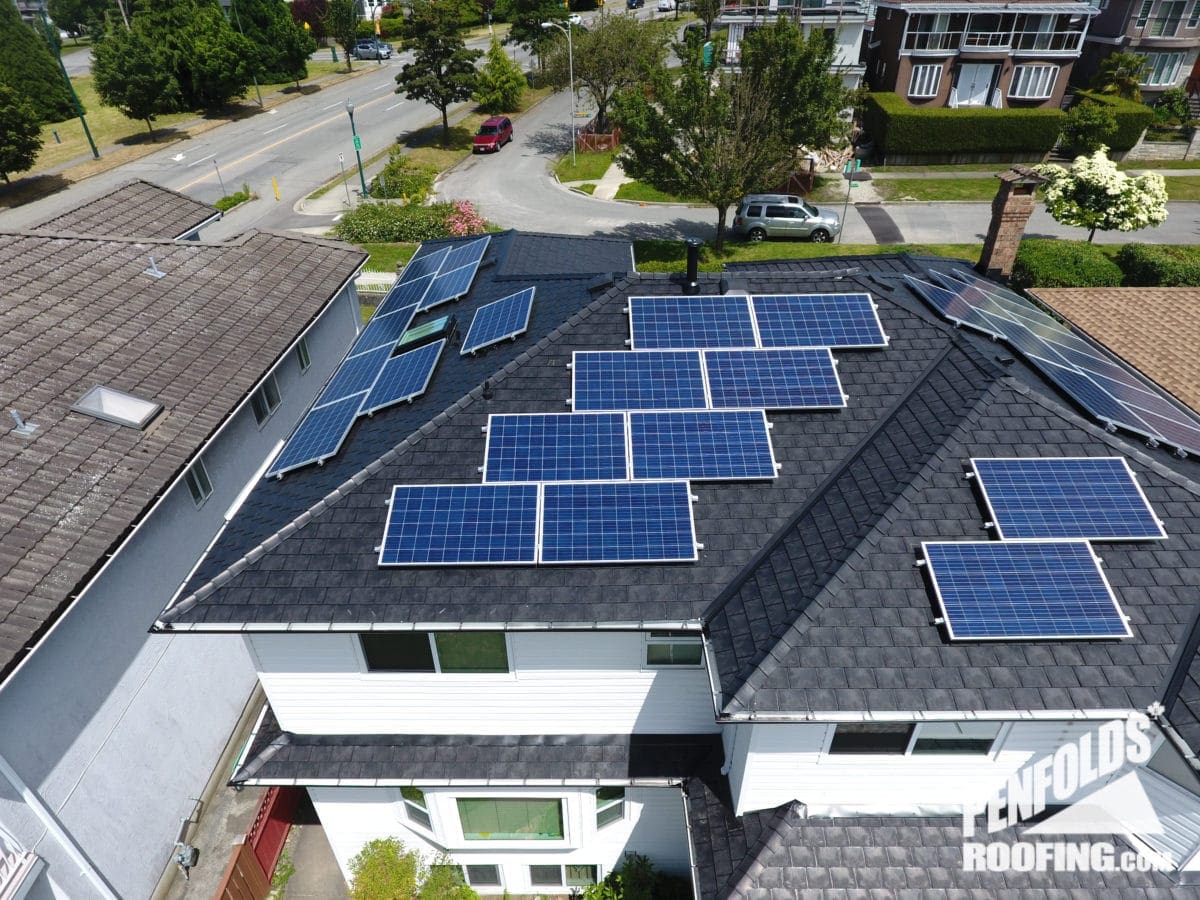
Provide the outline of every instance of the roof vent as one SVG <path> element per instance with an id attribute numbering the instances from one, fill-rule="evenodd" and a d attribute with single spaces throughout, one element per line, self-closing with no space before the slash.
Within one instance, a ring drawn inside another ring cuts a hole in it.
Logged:
<path id="1" fill-rule="evenodd" d="M 143 399 L 102 385 L 97 385 L 91 389 L 70 408 L 74 411 L 82 412 L 100 419 L 122 425 L 139 429 L 143 429 L 148 423 L 162 408 L 161 404 Z"/>
<path id="2" fill-rule="evenodd" d="M 143 273 L 155 279 L 160 279 L 166 276 L 166 273 L 158 269 L 156 262 L 153 256 L 150 256 L 150 267 L 144 270 Z"/>
<path id="3" fill-rule="evenodd" d="M 35 424 L 29 423 L 24 420 L 16 409 L 10 409 L 10 413 L 16 424 L 14 431 L 18 434 L 24 436 L 31 436 L 39 427 Z"/>

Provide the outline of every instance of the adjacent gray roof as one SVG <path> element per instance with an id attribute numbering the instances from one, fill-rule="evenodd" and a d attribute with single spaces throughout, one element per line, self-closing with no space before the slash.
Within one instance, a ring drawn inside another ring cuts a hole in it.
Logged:
<path id="1" fill-rule="evenodd" d="M 342 245 L 292 236 L 256 232 L 228 244 L 47 236 L 42 234 L 0 234 L 0 392 L 6 424 L 0 434 L 0 678 L 9 671 L 65 607 L 198 450 L 362 264 L 365 254 Z M 162 404 L 163 410 L 143 431 L 113 424 L 70 409 L 83 393 L 99 383 Z M 30 438 L 15 433 L 7 409 L 13 408 L 38 429 Z M 142 274 L 152 254 L 166 277 L 155 279 Z"/>
<path id="2" fill-rule="evenodd" d="M 34 227 L 32 231 L 45 234 L 68 234 L 105 237 L 178 239 L 192 233 L 208 222 L 220 218 L 221 214 L 217 209 L 174 191 L 139 179 L 120 185 L 111 191 L 73 209 L 58 215 Z"/>

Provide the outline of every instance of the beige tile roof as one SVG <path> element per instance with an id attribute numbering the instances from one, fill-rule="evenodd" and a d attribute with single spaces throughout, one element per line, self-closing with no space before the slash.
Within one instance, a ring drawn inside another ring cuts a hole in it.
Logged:
<path id="1" fill-rule="evenodd" d="M 34 227 L 32 231 L 42 233 L 100 236 L 120 235 L 126 237 L 175 239 L 219 215 L 215 208 L 168 189 L 143 180 L 135 180 L 119 186 L 110 192 Z"/>
<path id="2" fill-rule="evenodd" d="M 1035 296 L 1081 330 L 1108 347 L 1194 409 L 1200 410 L 1200 338 L 1200 288 L 1097 288 L 1039 289 L 1033 292 Z"/>
<path id="3" fill-rule="evenodd" d="M 0 425 L 0 678 L 7 674 L 36 639 L 90 579 L 104 559 L 205 442 L 358 269 L 366 256 L 344 245 L 294 236 L 254 232 L 235 242 L 219 244 L 50 236 L 0 233 L 0 398 L 5 424 Z M 98 383 L 163 404 L 164 409 L 142 432 L 69 410 L 81 395 Z M 17 435 L 9 416 L 11 408 L 39 428 L 30 438 Z M 152 254 L 165 277 L 156 280 L 143 274 Z"/>

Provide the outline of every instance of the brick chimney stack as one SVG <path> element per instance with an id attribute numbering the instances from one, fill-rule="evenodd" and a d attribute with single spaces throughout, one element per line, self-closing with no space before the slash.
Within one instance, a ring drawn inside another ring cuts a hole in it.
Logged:
<path id="1" fill-rule="evenodd" d="M 992 204 L 992 216 L 980 259 L 975 269 L 987 277 L 999 280 L 1007 280 L 1011 274 L 1017 250 L 1024 233 L 1026 225 L 1034 209 L 1036 188 L 1046 180 L 1027 166 L 1015 165 L 1008 171 L 997 175 L 1001 182 L 999 190 Z"/>

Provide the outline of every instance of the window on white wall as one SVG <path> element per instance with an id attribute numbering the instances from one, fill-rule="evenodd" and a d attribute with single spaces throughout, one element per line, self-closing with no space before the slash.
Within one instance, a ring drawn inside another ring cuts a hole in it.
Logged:
<path id="1" fill-rule="evenodd" d="M 251 397 L 251 405 L 257 424 L 262 425 L 278 407 L 281 402 L 281 397 L 276 380 L 273 374 L 267 376 L 262 385 Z"/>
<path id="2" fill-rule="evenodd" d="M 596 884 L 598 880 L 598 867 L 594 865 L 575 865 L 565 865 L 566 875 L 566 883 L 568 887 L 584 887 Z"/>
<path id="3" fill-rule="evenodd" d="M 594 865 L 583 865 L 576 864 L 567 866 L 551 865 L 530 865 L 530 884 L 535 887 L 586 887 L 598 883 L 598 867 Z"/>
<path id="4" fill-rule="evenodd" d="M 1001 722 L 942 722 L 940 723 L 922 723 L 917 726 L 915 737 L 910 752 L 915 755 L 933 754 L 986 755 L 990 753 L 1001 728 Z"/>
<path id="5" fill-rule="evenodd" d="M 469 885 L 477 887 L 502 887 L 499 865 L 465 865 L 466 878 Z"/>
<path id="6" fill-rule="evenodd" d="M 624 803 L 625 799 L 625 789 L 620 787 L 602 787 L 596 790 L 596 824 L 598 829 L 602 828 L 624 819 L 625 813 Z"/>
<path id="7" fill-rule="evenodd" d="M 561 865 L 530 865 L 530 884 L 535 887 L 560 887 L 564 885 L 564 877 Z"/>
<path id="8" fill-rule="evenodd" d="M 663 631 L 650 633 L 647 639 L 646 650 L 646 665 L 654 667 L 692 667 L 701 665 L 703 657 L 702 637 L 697 633 Z"/>
<path id="9" fill-rule="evenodd" d="M 1025 65 L 1015 67 L 1008 93 L 1009 98 L 1026 99 L 1047 99 L 1051 97 L 1058 72 L 1058 67 L 1047 65 Z"/>
<path id="10" fill-rule="evenodd" d="M 296 355 L 300 370 L 303 373 L 311 366 L 311 359 L 306 337 L 302 337 L 296 347 Z"/>
<path id="11" fill-rule="evenodd" d="M 908 747 L 914 728 L 913 724 L 906 723 L 868 724 L 849 723 L 836 725 L 828 753 L 836 754 L 904 754 Z"/>
<path id="12" fill-rule="evenodd" d="M 360 642 L 368 672 L 437 672 L 451 674 L 505 673 L 510 671 L 504 632 L 416 632 L 373 632 L 360 635 Z"/>
<path id="13" fill-rule="evenodd" d="M 925 98 L 937 96 L 943 67 L 939 64 L 919 65 L 913 67 L 908 94 L 911 97 Z"/>
<path id="14" fill-rule="evenodd" d="M 521 798 L 458 798 L 457 805 L 464 839 L 470 841 L 530 841 L 561 840 L 565 837 L 562 803 L 561 799 Z"/>
<path id="15" fill-rule="evenodd" d="M 196 506 L 200 507 L 212 493 L 213 487 L 202 458 L 197 458 L 193 464 L 188 470 L 185 477 L 185 482 Z"/>
<path id="16" fill-rule="evenodd" d="M 432 830 L 432 823 L 424 793 L 419 788 L 408 786 L 401 789 L 406 815 L 409 820 L 428 830 Z"/>

